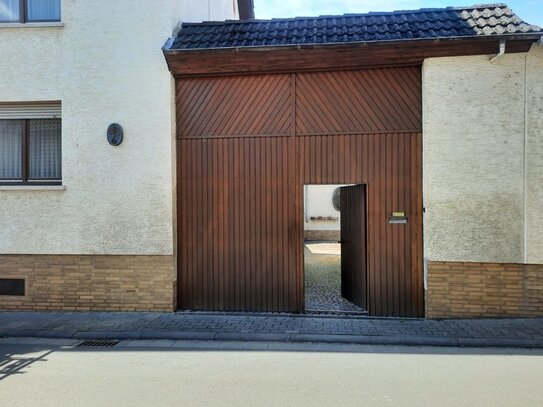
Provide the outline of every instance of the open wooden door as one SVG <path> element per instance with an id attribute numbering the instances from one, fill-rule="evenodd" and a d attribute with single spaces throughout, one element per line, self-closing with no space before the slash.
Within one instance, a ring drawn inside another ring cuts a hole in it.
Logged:
<path id="1" fill-rule="evenodd" d="M 351 186 L 341 187 L 340 192 L 340 202 L 341 246 L 341 293 L 344 298 L 362 308 L 367 309 L 367 280 L 366 259 L 367 255 L 366 244 L 366 190 L 365 185 L 355 185 Z"/>

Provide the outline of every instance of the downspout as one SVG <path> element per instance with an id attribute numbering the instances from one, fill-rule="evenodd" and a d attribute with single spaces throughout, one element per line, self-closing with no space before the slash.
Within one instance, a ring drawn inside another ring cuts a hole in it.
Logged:
<path id="1" fill-rule="evenodd" d="M 506 40 L 502 39 L 499 43 L 499 53 L 496 55 L 490 58 L 490 61 L 491 63 L 497 60 L 502 57 L 505 53 L 506 44 Z"/>
<path id="2" fill-rule="evenodd" d="M 523 154 L 524 158 L 523 179 L 523 195 L 524 200 L 523 211 L 523 236 L 524 240 L 523 249 L 523 263 L 527 265 L 528 255 L 528 229 L 527 225 L 528 219 L 528 97 L 527 93 L 528 89 L 528 56 L 529 52 L 525 56 L 525 70 L 524 93 L 524 139 Z"/>

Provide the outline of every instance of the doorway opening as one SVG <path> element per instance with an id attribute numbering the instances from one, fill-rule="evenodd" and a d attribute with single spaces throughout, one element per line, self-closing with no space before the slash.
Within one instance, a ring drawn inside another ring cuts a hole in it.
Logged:
<path id="1" fill-rule="evenodd" d="M 304 186 L 304 303 L 305 313 L 356 314 L 367 315 L 366 292 L 366 189 L 364 185 L 312 184 Z"/>

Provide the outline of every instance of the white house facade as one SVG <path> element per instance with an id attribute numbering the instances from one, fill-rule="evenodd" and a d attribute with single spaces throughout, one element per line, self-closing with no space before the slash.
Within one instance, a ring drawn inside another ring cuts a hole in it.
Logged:
<path id="1" fill-rule="evenodd" d="M 3 299 L 1 303 L 11 309 L 37 308 L 171 309 L 172 300 L 174 229 L 173 201 L 175 180 L 174 159 L 175 110 L 173 80 L 164 61 L 161 47 L 181 23 L 239 18 L 237 1 L 141 0 L 48 0 L 52 8 L 36 11 L 38 18 L 55 21 L 38 22 L 19 20 L 19 1 L 0 2 L 0 20 L 12 20 L 0 23 L 0 117 L 4 132 L 0 138 L 0 154 L 4 181 L 0 187 L 0 254 L 20 255 L 0 260 L 0 277 L 23 277 L 27 285 L 26 296 Z M 27 181 L 22 179 L 20 129 L 22 120 L 32 134 L 49 125 L 49 132 L 42 135 L 48 139 L 47 148 L 34 152 L 30 143 L 28 155 L 51 166 L 42 175 L 29 167 Z M 131 286 L 134 294 L 140 285 L 160 281 L 159 293 L 149 289 L 143 303 L 115 286 L 115 279 Z M 117 147 L 109 145 L 106 136 L 108 125 L 119 123 L 124 131 L 124 141 Z M 92 287 L 100 271 L 113 270 L 102 278 L 102 288 Z M 55 295 L 72 296 L 70 301 L 55 299 Z M 71 280 L 65 269 L 72 267 Z M 114 284 L 105 284 L 106 278 L 111 278 Z"/>
<path id="2" fill-rule="evenodd" d="M 520 19 L 505 4 L 347 16 L 250 21 L 252 1 L 126 0 L 46 0 L 38 7 L 33 0 L 0 0 L 0 310 L 134 310 L 171 311 L 178 308 L 217 311 L 262 311 L 303 312 L 303 221 L 313 236 L 337 230 L 339 214 L 329 196 L 339 185 L 359 185 L 352 215 L 361 228 L 353 255 L 364 270 L 364 300 L 371 315 L 429 317 L 542 316 L 543 308 L 543 30 Z M 307 195 L 325 196 L 322 208 L 304 201 L 304 187 Z"/>
<path id="3" fill-rule="evenodd" d="M 478 56 L 426 59 L 423 66 L 424 150 L 423 165 L 425 217 L 424 228 L 424 246 L 427 263 L 427 314 L 438 316 L 468 316 L 541 315 L 543 304 L 543 216 L 543 85 L 543 48 L 540 43 L 533 45 L 527 53 L 507 54 L 490 61 L 491 56 Z"/>

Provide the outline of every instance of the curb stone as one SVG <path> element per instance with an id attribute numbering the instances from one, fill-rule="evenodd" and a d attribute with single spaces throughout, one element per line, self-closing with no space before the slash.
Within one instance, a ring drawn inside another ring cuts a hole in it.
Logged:
<path id="1" fill-rule="evenodd" d="M 76 339 L 80 340 L 95 339 L 140 340 L 166 340 L 234 342 L 273 342 L 343 344 L 370 345 L 423 346 L 454 347 L 482 347 L 505 348 L 543 348 L 543 340 L 521 339 L 439 337 L 431 337 L 400 335 L 396 336 L 364 335 L 297 334 L 253 333 L 219 332 L 187 332 L 165 331 L 90 331 L 86 332 L 60 331 L 33 331 L 29 330 L 13 331 L 1 330 L 0 337 L 42 338 L 61 339 Z"/>

